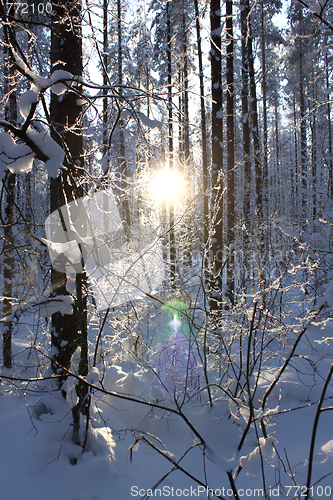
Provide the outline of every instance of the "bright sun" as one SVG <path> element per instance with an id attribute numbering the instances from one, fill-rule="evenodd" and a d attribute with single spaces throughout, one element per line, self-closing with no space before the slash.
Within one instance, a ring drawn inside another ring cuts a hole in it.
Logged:
<path id="1" fill-rule="evenodd" d="M 164 169 L 155 173 L 151 185 L 154 198 L 158 201 L 162 201 L 169 202 L 177 197 L 181 193 L 182 187 L 182 181 L 180 176 L 176 171 Z"/>

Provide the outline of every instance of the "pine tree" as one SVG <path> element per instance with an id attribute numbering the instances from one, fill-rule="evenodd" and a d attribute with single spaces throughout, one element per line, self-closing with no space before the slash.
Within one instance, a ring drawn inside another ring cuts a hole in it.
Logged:
<path id="1" fill-rule="evenodd" d="M 213 261 L 213 267 L 210 278 L 211 294 L 210 302 L 212 310 L 220 310 L 222 299 L 223 248 L 223 196 L 224 184 L 223 161 L 223 131 L 222 120 L 223 114 L 222 91 L 221 39 L 221 19 L 220 0 L 210 0 L 210 14 L 211 46 L 210 50 L 211 72 L 212 119 L 211 126 L 211 180 L 212 186 L 211 209 L 212 226 L 211 233 L 211 250 Z"/>

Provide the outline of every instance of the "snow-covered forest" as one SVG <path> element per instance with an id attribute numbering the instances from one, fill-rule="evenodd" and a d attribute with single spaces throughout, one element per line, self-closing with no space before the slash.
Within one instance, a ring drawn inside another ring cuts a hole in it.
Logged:
<path id="1" fill-rule="evenodd" d="M 333 498 L 333 316 L 333 109 L 333 0 L 30 0 L 13 3 L 0 0 L 0 175 L 1 179 L 0 232 L 1 351 L 0 356 L 0 459 L 1 497 L 10 500 L 122 500 L 173 497 L 211 499 L 273 498 L 314 500 Z"/>

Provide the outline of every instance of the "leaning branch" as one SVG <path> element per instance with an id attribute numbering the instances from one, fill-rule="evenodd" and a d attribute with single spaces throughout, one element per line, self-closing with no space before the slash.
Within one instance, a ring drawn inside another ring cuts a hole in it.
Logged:
<path id="1" fill-rule="evenodd" d="M 314 11 L 307 3 L 302 0 L 297 0 L 305 7 L 317 18 L 332 31 L 333 31 L 333 25 L 332 25 L 322 17 L 323 11 L 325 6 L 322 8 L 319 14 Z"/>

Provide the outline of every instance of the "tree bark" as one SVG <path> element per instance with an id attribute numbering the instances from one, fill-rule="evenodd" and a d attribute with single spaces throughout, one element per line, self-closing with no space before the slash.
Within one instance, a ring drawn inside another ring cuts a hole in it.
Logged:
<path id="1" fill-rule="evenodd" d="M 332 200 L 333 198 L 333 169 L 332 146 L 332 136 L 331 117 L 330 96 L 328 93 L 327 98 L 327 113 L 328 135 L 328 151 L 329 155 L 328 162 L 329 175 L 328 180 L 328 194 Z M 329 81 L 329 68 L 327 51 L 326 50 L 325 59 L 326 85 L 326 87 L 328 90 L 330 86 Z"/>
<path id="2" fill-rule="evenodd" d="M 199 13 L 198 0 L 194 0 L 196 23 L 196 32 L 197 44 L 198 58 L 199 74 L 200 96 L 201 127 L 202 157 L 203 185 L 204 216 L 204 246 L 206 246 L 208 242 L 209 228 L 209 196 L 208 192 L 209 188 L 209 173 L 208 168 L 207 145 L 206 115 L 205 104 L 205 95 L 204 82 L 203 65 L 201 41 L 200 24 Z"/>
<path id="3" fill-rule="evenodd" d="M 3 254 L 4 280 L 4 289 L 3 312 L 5 317 L 10 315 L 12 311 L 13 284 L 14 268 L 14 243 L 13 234 L 14 212 L 14 202 L 16 179 L 16 174 L 7 171 L 4 181 L 6 195 L 5 198 L 5 217 Z M 15 86 L 15 69 L 8 56 L 6 58 L 6 51 L 4 51 L 5 58 L 4 63 L 5 93 L 10 93 L 5 110 L 5 117 L 7 121 L 16 125 L 18 117 L 17 110 L 17 100 Z M 3 329 L 3 362 L 5 367 L 12 368 L 12 331 L 13 327 L 12 320 L 10 318 L 4 322 Z"/>
<path id="4" fill-rule="evenodd" d="M 80 127 L 80 120 L 81 106 L 77 104 L 77 97 L 71 92 L 67 92 L 60 97 L 52 93 L 50 114 L 52 122 L 54 139 L 61 138 L 62 146 L 65 150 L 71 168 L 63 172 L 56 178 L 50 180 L 51 200 L 51 212 L 58 210 L 62 206 L 69 203 L 75 199 L 83 196 L 82 186 L 77 187 L 77 180 L 80 175 L 79 167 L 83 167 L 83 139 Z M 81 29 L 79 18 L 81 11 L 81 5 L 79 1 L 63 2 L 59 1 L 52 2 L 55 15 L 52 19 L 51 52 L 51 63 L 52 71 L 62 69 L 70 72 L 76 76 L 82 76 L 82 48 Z M 52 315 L 52 343 L 56 352 L 53 356 L 53 366 L 55 371 L 61 371 L 61 367 L 69 369 L 72 356 L 79 344 L 79 314 L 85 314 L 84 310 L 79 312 L 75 304 L 72 314 L 63 314 L 59 311 Z M 68 295 L 66 288 L 66 274 L 52 268 L 51 273 L 52 287 L 55 295 Z"/>
<path id="5" fill-rule="evenodd" d="M 211 65 L 211 93 L 212 97 L 211 152 L 211 170 L 212 180 L 211 214 L 212 219 L 211 230 L 211 253 L 213 258 L 210 283 L 210 304 L 212 310 L 220 310 L 222 301 L 223 243 L 223 194 L 224 184 L 223 161 L 223 134 L 222 123 L 223 112 L 222 89 L 221 66 L 221 25 L 220 0 L 210 0 L 210 7 L 211 47 L 210 53 Z"/>
<path id="6" fill-rule="evenodd" d="M 226 202 L 227 214 L 227 218 L 226 241 L 229 255 L 227 265 L 227 286 L 226 295 L 233 306 L 234 302 L 234 267 L 235 263 L 234 242 L 235 212 L 235 169 L 234 146 L 234 52 L 233 29 L 233 4 L 232 0 L 226 0 L 226 29 L 227 51 L 226 67 L 227 95 L 226 101 L 227 121 L 227 198 Z"/>
<path id="7" fill-rule="evenodd" d="M 174 168 L 173 159 L 174 150 L 173 141 L 173 110 L 172 87 L 172 41 L 171 18 L 171 11 L 170 13 L 171 5 L 169 1 L 166 6 L 167 30 L 167 75 L 168 97 L 168 139 L 169 161 L 169 168 L 171 172 Z M 176 241 L 175 234 L 175 224 L 174 203 L 171 199 L 167 208 L 168 209 L 169 223 L 169 240 L 170 262 L 170 278 L 171 286 L 175 287 L 177 268 L 176 262 L 177 260 Z"/>
<path id="8" fill-rule="evenodd" d="M 263 209 L 264 217 L 267 224 L 268 221 L 268 152 L 267 145 L 268 137 L 267 114 L 267 96 L 266 73 L 266 52 L 265 29 L 265 17 L 264 2 L 262 2 L 261 11 L 261 44 L 262 66 L 262 89 L 263 111 L 263 128 L 262 161 L 262 178 L 263 200 Z"/>
<path id="9" fill-rule="evenodd" d="M 252 35 L 251 24 L 249 21 L 248 51 L 249 55 L 249 65 L 250 87 L 251 106 L 250 107 L 250 119 L 252 131 L 254 160 L 255 181 L 256 201 L 255 199 L 256 213 L 259 227 L 262 223 L 263 210 L 262 201 L 262 171 L 260 157 L 260 143 L 259 134 L 258 111 L 255 76 L 253 51 L 252 42 Z M 249 6 L 249 0 L 246 0 L 247 9 L 250 11 Z"/>
<path id="10" fill-rule="evenodd" d="M 317 143 L 316 145 L 317 137 L 316 130 L 317 126 L 316 119 L 316 111 L 315 107 L 316 99 L 316 72 L 313 67 L 312 74 L 312 94 L 313 104 L 311 129 L 311 162 L 312 184 L 312 216 L 314 227 L 314 232 L 316 227 L 317 211 Z"/>
<path id="11" fill-rule="evenodd" d="M 305 103 L 304 84 L 303 61 L 302 26 L 302 9 L 300 6 L 299 11 L 299 35 L 298 39 L 299 59 L 299 95 L 300 117 L 300 159 L 302 195 L 301 194 L 302 216 L 302 221 L 305 222 L 307 217 L 307 156 L 306 133 L 306 124 L 305 120 L 306 110 Z"/>
<path id="12" fill-rule="evenodd" d="M 130 204 L 128 188 L 129 187 L 128 178 L 127 164 L 125 152 L 125 146 L 124 125 L 123 120 L 120 116 L 119 123 L 119 168 L 122 179 L 122 185 L 123 189 L 122 198 L 122 205 L 123 205 L 125 229 L 128 239 L 130 238 L 131 225 Z M 118 86 L 119 84 L 118 92 L 121 97 L 123 94 L 123 61 L 122 26 L 122 6 L 121 4 L 122 0 L 117 0 L 117 26 L 118 48 Z"/>
<path id="13" fill-rule="evenodd" d="M 248 42 L 249 32 L 248 34 L 247 23 L 249 13 L 246 0 L 241 0 L 241 25 L 242 47 L 242 88 L 241 92 L 242 110 L 243 155 L 244 169 L 244 182 L 243 205 L 243 210 L 244 220 L 246 228 L 244 241 L 245 251 L 247 255 L 248 239 L 247 235 L 251 230 L 250 201 L 251 197 L 251 171 L 250 148 L 250 133 L 249 110 L 249 65 Z"/>

